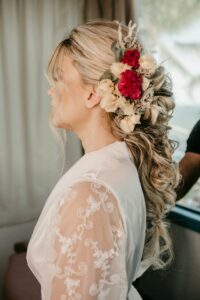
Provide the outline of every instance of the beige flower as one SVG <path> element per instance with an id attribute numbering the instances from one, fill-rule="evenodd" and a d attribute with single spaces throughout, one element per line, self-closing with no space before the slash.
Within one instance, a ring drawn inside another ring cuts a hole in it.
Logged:
<path id="1" fill-rule="evenodd" d="M 118 103 L 117 98 L 116 96 L 110 93 L 106 93 L 101 100 L 100 105 L 100 106 L 108 112 L 115 112 L 118 107 Z"/>
<path id="2" fill-rule="evenodd" d="M 132 67 L 127 64 L 114 62 L 111 66 L 110 68 L 112 73 L 118 78 L 119 78 L 121 73 L 128 69 L 132 69 L 130 68 Z"/>
<path id="3" fill-rule="evenodd" d="M 118 88 L 118 84 L 115 84 L 114 93 L 115 94 L 118 96 L 121 96 L 121 94 Z"/>
<path id="4" fill-rule="evenodd" d="M 126 103 L 127 104 L 123 105 L 122 109 L 125 115 L 132 115 L 134 112 L 134 104 Z"/>
<path id="5" fill-rule="evenodd" d="M 125 115 L 132 115 L 134 112 L 134 103 L 129 103 L 125 97 L 121 96 L 118 99 L 118 105 L 121 109 Z"/>
<path id="6" fill-rule="evenodd" d="M 126 105 L 127 101 L 125 97 L 121 96 L 119 97 L 118 98 L 118 104 L 120 108 L 122 108 Z"/>
<path id="7" fill-rule="evenodd" d="M 150 54 L 146 54 L 142 55 L 139 59 L 139 62 L 140 66 L 145 72 L 149 74 L 153 74 L 155 71 L 157 67 L 157 63 L 154 57 Z"/>
<path id="8" fill-rule="evenodd" d="M 102 96 L 105 94 L 110 92 L 111 94 L 114 90 L 114 82 L 113 84 L 112 80 L 108 79 L 104 79 L 100 81 L 97 88 L 97 93 Z"/>
<path id="9" fill-rule="evenodd" d="M 121 129 L 127 133 L 129 133 L 133 131 L 135 127 L 136 124 L 140 124 L 140 115 L 138 115 L 134 114 L 130 116 L 126 116 L 120 121 L 120 125 Z"/>
<path id="10" fill-rule="evenodd" d="M 140 114 L 132 114 L 134 115 L 130 116 L 131 119 L 134 124 L 134 125 L 139 124 L 140 124 L 140 120 L 141 116 Z"/>
<path id="11" fill-rule="evenodd" d="M 127 117 L 125 117 L 120 121 L 120 125 L 121 129 L 127 133 L 129 133 L 134 129 L 133 126 L 133 125 L 129 117 L 125 116 Z"/>

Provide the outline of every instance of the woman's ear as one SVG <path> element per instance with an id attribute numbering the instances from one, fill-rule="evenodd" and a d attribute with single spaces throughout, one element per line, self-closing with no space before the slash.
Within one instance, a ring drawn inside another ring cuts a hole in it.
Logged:
<path id="1" fill-rule="evenodd" d="M 90 91 L 88 96 L 86 100 L 86 106 L 87 108 L 91 108 L 99 104 L 100 103 L 101 97 L 97 92 L 95 87 L 93 87 Z"/>

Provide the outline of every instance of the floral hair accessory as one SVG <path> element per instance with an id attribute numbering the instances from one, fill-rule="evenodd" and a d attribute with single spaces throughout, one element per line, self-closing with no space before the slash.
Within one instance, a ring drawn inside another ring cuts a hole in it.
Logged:
<path id="1" fill-rule="evenodd" d="M 136 124 L 140 124 L 141 116 L 145 114 L 145 109 L 151 109 L 151 113 L 153 116 L 152 120 L 156 120 L 160 107 L 152 103 L 154 94 L 153 84 L 151 77 L 159 66 L 154 58 L 151 54 L 143 54 L 141 45 L 136 38 L 137 34 L 136 29 L 136 24 L 132 25 L 132 21 L 129 22 L 128 27 L 128 33 L 126 37 L 122 37 L 121 25 L 117 20 L 118 26 L 118 41 L 112 43 L 111 49 L 114 52 L 116 61 L 111 65 L 109 69 L 104 72 L 99 81 L 97 91 L 102 98 L 100 104 L 102 108 L 109 112 L 116 113 L 116 117 L 120 119 L 120 128 L 127 133 L 133 132 Z"/>

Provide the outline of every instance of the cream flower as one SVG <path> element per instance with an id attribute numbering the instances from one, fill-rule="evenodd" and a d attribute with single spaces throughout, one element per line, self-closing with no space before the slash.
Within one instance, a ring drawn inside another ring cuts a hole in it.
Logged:
<path id="1" fill-rule="evenodd" d="M 139 59 L 139 62 L 140 66 L 143 70 L 149 74 L 153 74 L 155 71 L 157 67 L 157 63 L 154 57 L 150 54 L 146 54 L 142 55 Z"/>
<path id="2" fill-rule="evenodd" d="M 108 112 L 115 112 L 118 107 L 118 103 L 117 98 L 116 96 L 110 93 L 106 93 L 101 100 L 100 105 L 100 106 Z"/>
<path id="3" fill-rule="evenodd" d="M 122 108 L 126 105 L 127 101 L 125 97 L 121 96 L 119 97 L 118 98 L 118 104 L 120 108 Z"/>
<path id="4" fill-rule="evenodd" d="M 125 97 L 121 96 L 118 99 L 118 105 L 121 109 L 125 115 L 132 115 L 134 112 L 134 103 L 129 103 L 126 99 Z"/>
<path id="5" fill-rule="evenodd" d="M 139 124 L 140 124 L 140 120 L 141 116 L 140 114 L 132 114 L 134 115 L 130 116 L 131 119 L 134 124 L 134 125 Z"/>
<path id="6" fill-rule="evenodd" d="M 102 96 L 105 94 L 110 92 L 111 94 L 114 90 L 114 82 L 113 84 L 112 80 L 108 79 L 104 79 L 100 81 L 97 88 L 97 93 Z"/>
<path id="7" fill-rule="evenodd" d="M 134 112 L 134 108 L 133 110 L 134 104 L 126 103 L 127 104 L 123 105 L 122 109 L 125 115 L 132 115 Z"/>
<path id="8" fill-rule="evenodd" d="M 120 121 L 120 125 L 121 129 L 127 133 L 129 133 L 133 131 L 135 127 L 136 124 L 140 124 L 140 117 L 142 117 L 138 114 L 139 115 L 134 114 L 130 116 L 126 116 Z"/>
<path id="9" fill-rule="evenodd" d="M 112 73 L 118 78 L 119 78 L 121 73 L 128 69 L 132 69 L 130 68 L 132 67 L 127 64 L 114 62 L 111 66 L 110 68 Z"/>
<path id="10" fill-rule="evenodd" d="M 116 84 L 114 90 L 114 94 L 118 95 L 116 96 L 121 96 L 121 94 L 118 88 L 118 84 Z"/>

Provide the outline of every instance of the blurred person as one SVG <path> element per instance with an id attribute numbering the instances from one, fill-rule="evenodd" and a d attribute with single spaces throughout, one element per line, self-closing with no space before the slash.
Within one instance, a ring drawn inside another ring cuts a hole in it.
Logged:
<path id="1" fill-rule="evenodd" d="M 177 189 L 177 201 L 184 197 L 200 177 L 200 119 L 193 127 L 187 140 L 187 144 L 185 154 L 179 163 L 181 175 L 182 175 L 182 179 L 180 184 L 178 188 Z"/>
<path id="2" fill-rule="evenodd" d="M 70 32 L 69 36 L 58 44 L 49 61 L 48 68 L 48 77 L 51 85 L 48 93 L 52 99 L 52 108 L 50 116 L 50 126 L 55 129 L 72 130 L 80 139 L 85 153 L 60 179 L 49 196 L 35 227 L 28 246 L 27 263 L 40 284 L 42 299 L 48 300 L 85 299 L 141 300 L 142 298 L 132 283 L 146 271 L 150 266 L 154 269 L 164 268 L 170 264 L 173 258 L 172 245 L 165 217 L 171 207 L 175 206 L 176 194 L 175 190 L 180 180 L 178 164 L 171 159 L 177 143 L 168 139 L 169 121 L 175 105 L 172 96 L 171 87 L 163 66 L 158 65 L 152 54 L 144 53 L 137 37 L 135 24 L 130 21 L 127 27 L 118 22 L 99 19 L 79 25 Z"/>

